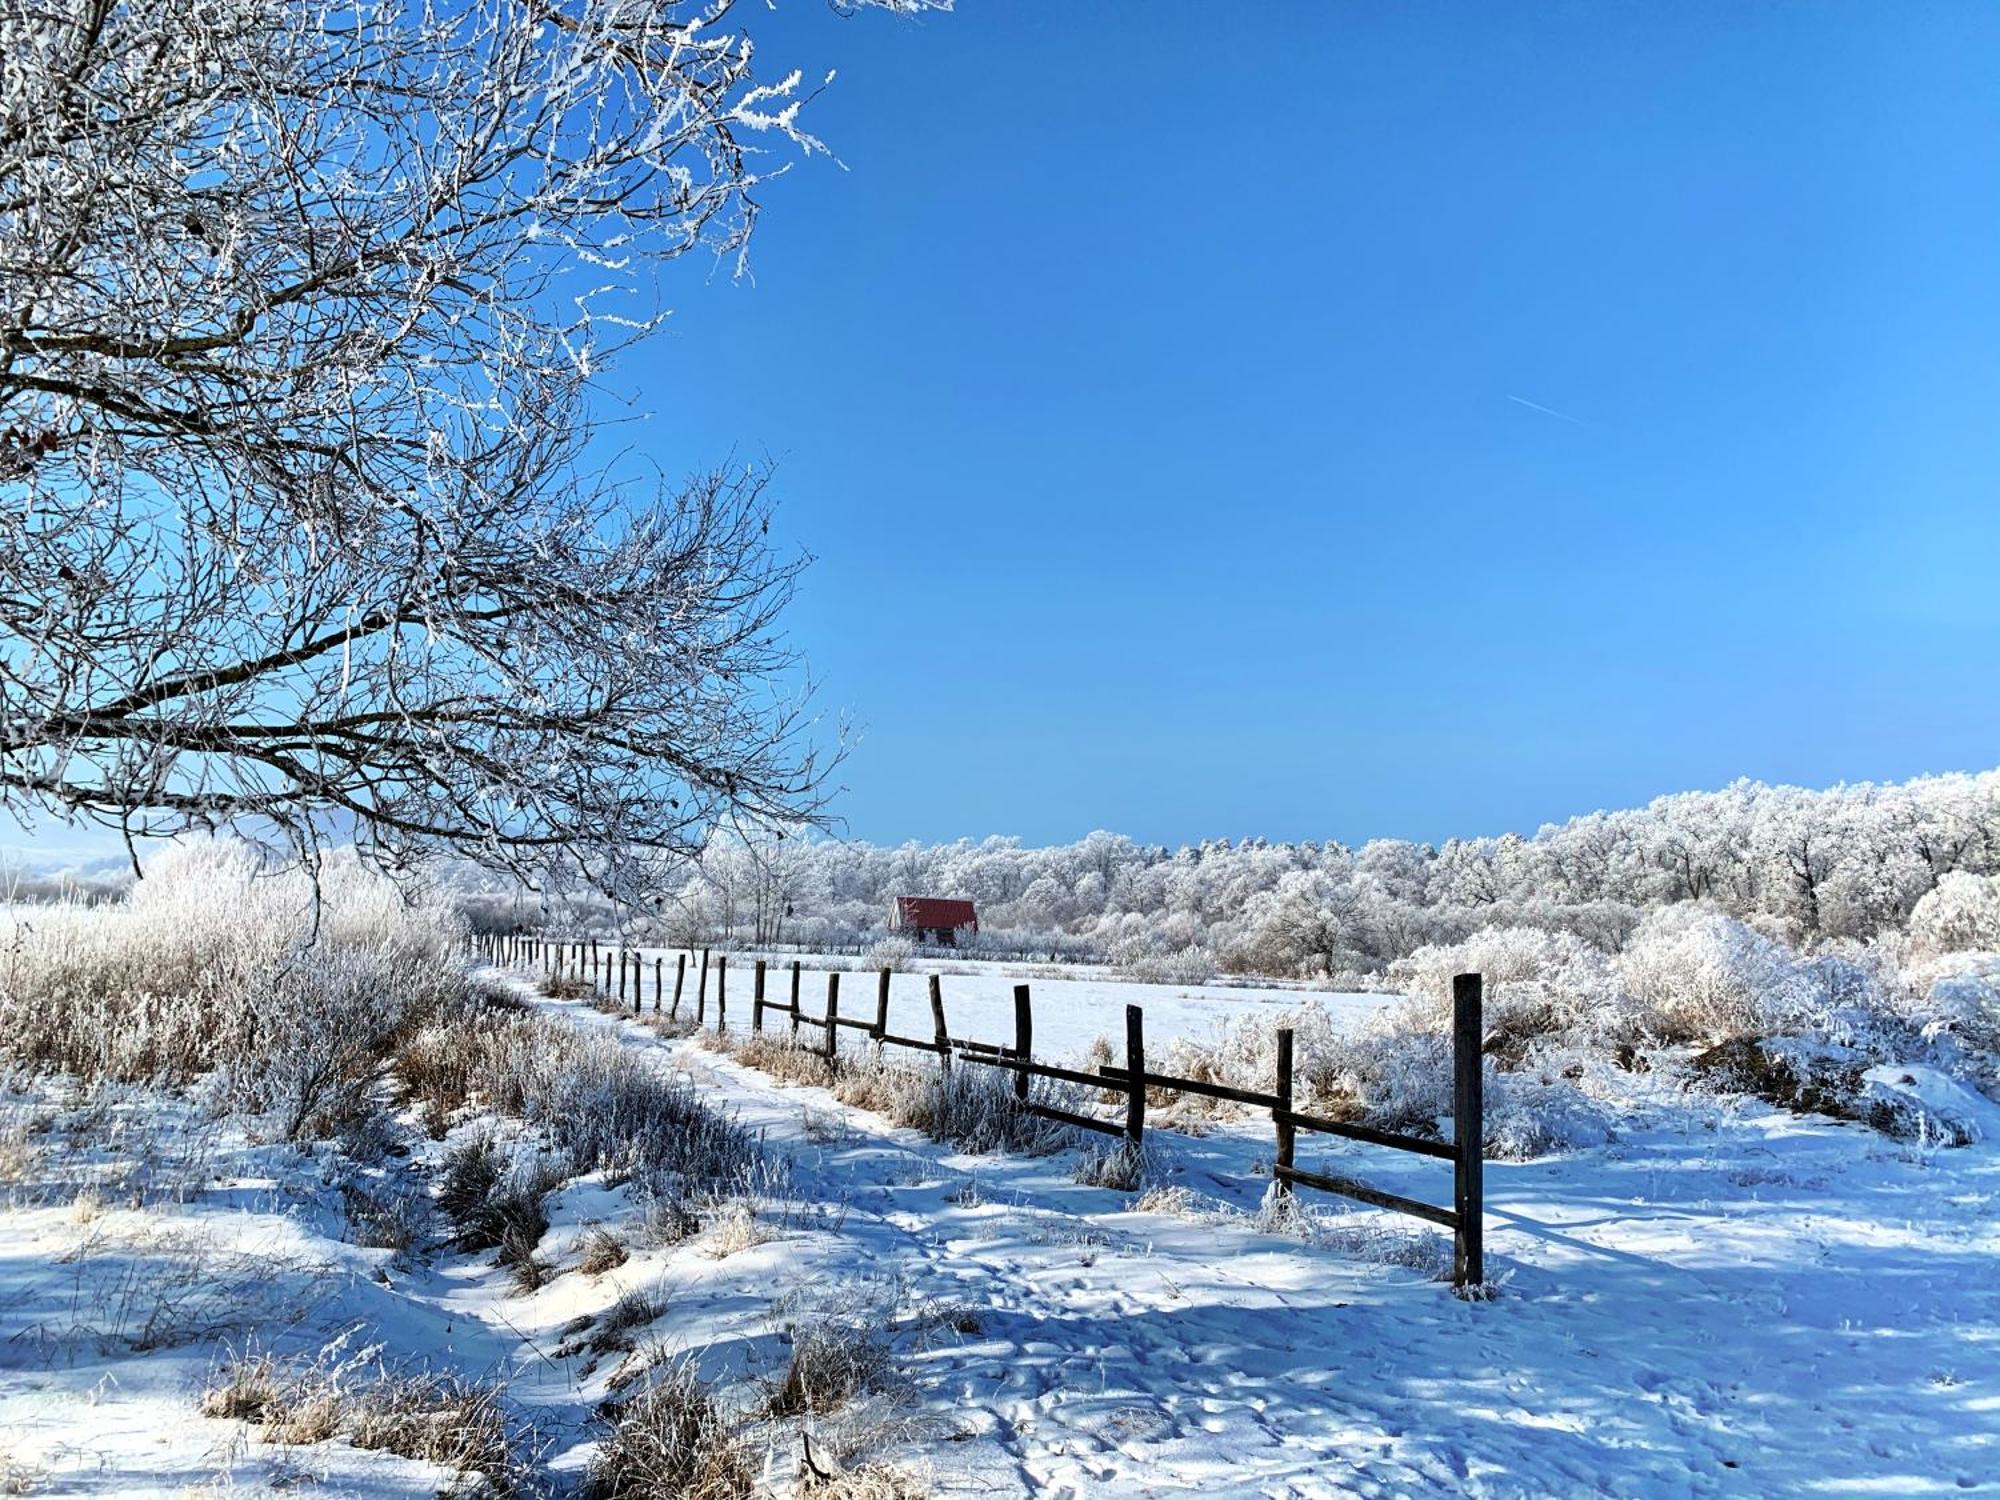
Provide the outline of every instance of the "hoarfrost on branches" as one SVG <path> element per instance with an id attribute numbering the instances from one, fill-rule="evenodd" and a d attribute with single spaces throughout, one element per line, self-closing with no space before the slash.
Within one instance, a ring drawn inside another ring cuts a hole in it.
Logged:
<path id="1" fill-rule="evenodd" d="M 773 629 L 801 563 L 771 547 L 765 472 L 726 465 L 661 491 L 638 492 L 593 468 L 588 385 L 620 347 L 652 327 L 651 274 L 698 248 L 740 265 L 768 178 L 820 145 L 802 124 L 802 73 L 761 74 L 731 5 L 632 0 L 472 0 L 462 5 L 272 0 L 24 0 L 0 10 L 0 800 L 12 813 L 93 820 L 139 835 L 247 819 L 310 849 L 331 823 L 386 861 L 446 848 L 545 882 L 587 873 L 617 888 L 652 856 L 692 849 L 721 821 L 762 825 L 814 816 L 826 766 L 810 744 L 795 660 Z"/>

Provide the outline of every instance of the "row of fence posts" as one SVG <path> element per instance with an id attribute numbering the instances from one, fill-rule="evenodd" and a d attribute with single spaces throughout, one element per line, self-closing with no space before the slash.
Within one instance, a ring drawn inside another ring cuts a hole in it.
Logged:
<path id="1" fill-rule="evenodd" d="M 1143 1010 L 1136 1003 L 1125 1006 L 1125 1059 L 1092 1072 L 1034 1061 L 1031 987 L 1014 985 L 1014 1034 L 1011 1047 L 950 1036 L 939 975 L 926 976 L 933 1035 L 927 1039 L 889 1032 L 890 969 L 879 969 L 873 1018 L 840 1015 L 840 970 L 827 973 L 824 1015 L 814 1016 L 801 1008 L 802 969 L 799 959 L 789 962 L 789 1000 L 775 1001 L 766 996 L 767 962 L 754 960 L 750 1029 L 761 1033 L 767 1010 L 786 1016 L 793 1039 L 803 1025 L 821 1028 L 819 1052 L 831 1069 L 839 1065 L 839 1031 L 860 1030 L 877 1046 L 894 1046 L 932 1053 L 946 1071 L 958 1060 L 1011 1071 L 1015 1096 L 1028 1111 L 1060 1123 L 1143 1143 L 1148 1089 L 1219 1099 L 1269 1111 L 1275 1130 L 1273 1177 L 1281 1196 L 1302 1185 L 1422 1218 L 1454 1233 L 1454 1284 L 1463 1289 L 1483 1284 L 1483 1004 L 1481 975 L 1464 973 L 1453 980 L 1453 1141 L 1435 1141 L 1312 1115 L 1295 1109 L 1292 1029 L 1277 1030 L 1274 1089 L 1269 1093 L 1152 1072 L 1146 1066 Z M 531 934 L 482 934 L 473 940 L 475 954 L 498 965 L 539 969 L 550 980 L 587 984 L 641 1012 L 645 961 L 643 954 L 586 940 L 562 942 Z M 1383 1191 L 1344 1175 L 1309 1171 L 1296 1166 L 1297 1137 L 1301 1129 L 1451 1162 L 1454 1174 L 1452 1207 L 1446 1208 Z M 1029 1080 L 1036 1077 L 1122 1094 L 1123 1118 L 1113 1122 L 1033 1098 Z M 703 949 L 699 954 L 693 1021 L 706 1027 L 710 973 L 715 975 L 715 1030 L 727 1031 L 728 956 Z M 676 952 L 671 1006 L 666 1008 L 664 958 L 653 957 L 653 1011 L 679 1018 L 691 954 Z"/>

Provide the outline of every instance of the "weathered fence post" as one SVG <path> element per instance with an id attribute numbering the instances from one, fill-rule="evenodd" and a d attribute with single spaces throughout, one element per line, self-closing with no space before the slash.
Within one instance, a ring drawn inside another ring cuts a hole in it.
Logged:
<path id="1" fill-rule="evenodd" d="M 1124 1136 L 1134 1146 L 1141 1144 L 1143 1137 L 1145 1106 L 1145 1063 L 1142 1008 L 1135 1004 L 1127 1004 L 1126 1012 L 1127 1115 Z"/>
<path id="2" fill-rule="evenodd" d="M 696 1025 L 699 1027 L 705 1024 L 707 978 L 710 964 L 710 949 L 704 948 L 702 952 L 698 982 L 697 997 Z"/>
<path id="3" fill-rule="evenodd" d="M 679 1006 L 682 1002 L 688 955 L 684 952 L 677 954 L 676 982 L 670 1014 L 670 1018 L 677 1019 Z"/>
<path id="4" fill-rule="evenodd" d="M 630 966 L 630 1001 L 633 1014 L 638 1015 L 642 1008 L 643 972 L 643 956 L 634 953 Z"/>
<path id="5" fill-rule="evenodd" d="M 1454 1287 L 1463 1290 L 1483 1284 L 1483 1055 L 1482 979 L 1479 973 L 1458 974 L 1453 981 L 1453 1112 L 1455 1156 L 1454 1205 L 1457 1222 L 1454 1249 Z"/>
<path id="6" fill-rule="evenodd" d="M 664 996 L 663 955 L 656 955 L 655 964 L 655 993 L 653 1010 L 656 1015 L 660 1013 Z"/>
<path id="7" fill-rule="evenodd" d="M 837 1057 L 839 972 L 836 970 L 828 973 L 824 1054 L 830 1070 L 835 1064 Z"/>
<path id="8" fill-rule="evenodd" d="M 800 1027 L 801 979 L 801 969 L 800 960 L 794 959 L 791 964 L 790 999 L 790 1033 L 795 1040 Z"/>
<path id="9" fill-rule="evenodd" d="M 885 1035 L 887 1030 L 890 996 L 891 972 L 889 968 L 884 967 L 879 970 L 876 1017 L 871 1032 L 872 1037 L 879 1043 Z"/>
<path id="10" fill-rule="evenodd" d="M 1030 985 L 1020 984 L 1013 988 L 1014 1010 L 1014 1044 L 1013 1055 L 1021 1062 L 1030 1062 L 1032 1051 L 1032 1018 Z M 1012 1089 L 1017 1100 L 1026 1101 L 1029 1096 L 1029 1075 L 1024 1071 L 1015 1071 Z"/>
<path id="11" fill-rule="evenodd" d="M 1290 1170 L 1295 1163 L 1296 1128 L 1286 1117 L 1293 1108 L 1293 1029 L 1280 1027 L 1276 1032 L 1277 1072 L 1275 1095 L 1279 1102 L 1274 1114 L 1276 1138 L 1273 1179 L 1279 1197 L 1290 1197 L 1293 1187 L 1280 1169 Z"/>
<path id="12" fill-rule="evenodd" d="M 726 979 L 728 956 L 724 954 L 717 958 L 717 1035 L 726 1032 Z"/>
<path id="13" fill-rule="evenodd" d="M 766 960 L 759 958 L 755 963 L 753 979 L 752 1032 L 761 1032 L 761 1017 L 765 1002 L 766 978 Z"/>
<path id="14" fill-rule="evenodd" d="M 950 1047 L 941 990 L 941 979 L 936 973 L 928 976 L 928 996 L 933 1019 L 934 1039 L 942 1071 L 949 1072 L 951 1065 Z"/>

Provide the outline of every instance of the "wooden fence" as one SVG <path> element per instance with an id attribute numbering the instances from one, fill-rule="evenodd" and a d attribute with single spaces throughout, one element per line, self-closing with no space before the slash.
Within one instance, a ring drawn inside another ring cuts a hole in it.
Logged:
<path id="1" fill-rule="evenodd" d="M 1273 1086 L 1268 1092 L 1166 1074 L 1147 1068 L 1142 1007 L 1125 1006 L 1124 1061 L 1089 1071 L 1034 1060 L 1031 986 L 1014 985 L 1014 1034 L 1010 1046 L 949 1035 L 940 976 L 927 976 L 932 1030 L 929 1038 L 898 1035 L 888 1029 L 891 970 L 877 970 L 873 1016 L 840 1013 L 841 971 L 828 972 L 823 1012 L 815 1016 L 801 1005 L 801 962 L 790 961 L 787 1000 L 767 996 L 770 965 L 758 958 L 753 967 L 750 1029 L 762 1032 L 767 1013 L 784 1017 L 792 1037 L 808 1026 L 820 1032 L 818 1050 L 832 1068 L 839 1066 L 841 1030 L 860 1031 L 871 1043 L 932 1054 L 944 1069 L 967 1063 L 1009 1071 L 1021 1106 L 1037 1115 L 1072 1127 L 1143 1143 L 1148 1090 L 1228 1101 L 1269 1113 L 1275 1136 L 1273 1175 L 1281 1195 L 1302 1187 L 1332 1193 L 1425 1220 L 1451 1231 L 1454 1237 L 1453 1283 L 1461 1289 L 1483 1284 L 1483 1206 L 1482 979 L 1476 972 L 1456 976 L 1453 983 L 1453 1140 L 1444 1142 L 1321 1117 L 1295 1109 L 1292 1030 L 1278 1029 Z M 587 942 L 557 942 L 532 934 L 486 934 L 474 939 L 474 952 L 493 963 L 539 969 L 545 976 L 585 982 L 641 1011 L 646 975 L 644 956 Z M 1402 1196 L 1344 1175 L 1308 1171 L 1294 1164 L 1299 1132 L 1328 1135 L 1448 1162 L 1454 1171 L 1451 1207 Z M 1109 1119 L 1031 1099 L 1030 1079 L 1043 1078 L 1123 1095 L 1118 1115 Z M 727 1030 L 728 956 L 701 951 L 692 1018 L 706 1026 L 710 978 L 714 974 L 714 1029 Z M 678 1017 L 688 976 L 690 954 L 677 953 L 670 1014 Z M 653 1010 L 666 1008 L 667 986 L 663 958 L 652 959 Z"/>

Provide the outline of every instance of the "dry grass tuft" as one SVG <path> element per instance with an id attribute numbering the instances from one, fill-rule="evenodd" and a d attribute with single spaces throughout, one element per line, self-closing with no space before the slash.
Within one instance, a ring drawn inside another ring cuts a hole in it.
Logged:
<path id="1" fill-rule="evenodd" d="M 763 1072 L 783 1082 L 801 1085 L 825 1087 L 833 1083 L 834 1079 L 823 1054 L 789 1039 L 767 1032 L 756 1032 L 732 1038 L 733 1054 L 739 1062 Z"/>
<path id="2" fill-rule="evenodd" d="M 499 1248 L 501 1264 L 512 1265 L 530 1259 L 549 1225 L 543 1202 L 556 1181 L 553 1169 L 540 1164 L 527 1168 L 505 1165 L 491 1142 L 482 1138 L 468 1142 L 447 1154 L 438 1192 L 438 1206 L 453 1225 L 456 1247 L 468 1251 Z"/>
<path id="3" fill-rule="evenodd" d="M 1072 1179 L 1080 1185 L 1136 1193 L 1146 1184 L 1150 1167 L 1147 1148 L 1121 1139 L 1116 1144 L 1087 1153 L 1078 1159 Z"/>
<path id="4" fill-rule="evenodd" d="M 726 1200 L 710 1219 L 704 1232 L 703 1250 L 713 1258 L 720 1259 L 748 1250 L 778 1237 L 776 1231 L 757 1218 L 755 1207 L 746 1197 Z"/>
<path id="5" fill-rule="evenodd" d="M 18 1122 L 0 1131 L 0 1186 L 15 1187 L 25 1185 L 39 1174 L 44 1163 L 44 1152 L 28 1122 Z"/>
<path id="6" fill-rule="evenodd" d="M 1075 1130 L 1025 1110 L 1013 1091 L 1012 1075 L 962 1060 L 950 1069 L 887 1062 L 879 1049 L 843 1057 L 837 1075 L 830 1078 L 820 1054 L 774 1038 L 762 1038 L 737 1050 L 738 1059 L 788 1081 L 831 1085 L 837 1100 L 884 1116 L 895 1123 L 972 1154 L 1007 1152 L 1029 1155 L 1045 1155 L 1075 1144 Z M 1029 1099 L 1076 1109 L 1075 1091 L 1035 1079 Z"/>
<path id="7" fill-rule="evenodd" d="M 579 1248 L 578 1268 L 587 1275 L 600 1275 L 625 1263 L 630 1255 L 624 1243 L 608 1230 L 598 1227 L 589 1230 L 582 1238 Z"/>
<path id="8" fill-rule="evenodd" d="M 808 1442 L 801 1473 L 794 1491 L 799 1500 L 853 1500 L 923 1500 L 932 1492 L 930 1483 L 911 1471 L 884 1463 L 868 1463 L 855 1468 L 825 1467 L 828 1460 L 812 1453 Z"/>
<path id="9" fill-rule="evenodd" d="M 372 1348 L 349 1354 L 338 1340 L 313 1360 L 283 1366 L 269 1355 L 251 1351 L 221 1367 L 199 1406 L 204 1416 L 257 1423 L 265 1441 L 304 1446 L 344 1435 L 357 1448 L 381 1450 L 450 1468 L 461 1477 L 477 1476 L 498 1485 L 511 1470 L 511 1445 L 498 1387 L 467 1381 L 454 1372 L 394 1372 L 379 1365 Z"/>
<path id="10" fill-rule="evenodd" d="M 605 1312 L 589 1342 L 592 1352 L 629 1351 L 635 1346 L 634 1332 L 656 1321 L 666 1310 L 665 1300 L 658 1292 L 634 1288 L 628 1290 Z"/>
<path id="11" fill-rule="evenodd" d="M 694 1358 L 686 1356 L 653 1367 L 645 1390 L 606 1409 L 611 1428 L 592 1464 L 584 1493 L 588 1500 L 743 1500 L 754 1493 L 754 1473 L 747 1453 L 716 1401 L 700 1380 Z"/>
<path id="12" fill-rule="evenodd" d="M 893 1306 L 871 1288 L 860 1287 L 832 1297 L 808 1301 L 796 1295 L 780 1300 L 776 1310 L 781 1319 L 789 1315 L 791 1354 L 783 1374 L 768 1400 L 768 1410 L 773 1416 L 822 1415 L 839 1410 L 861 1395 L 889 1386 L 894 1357 L 884 1331 L 891 1320 Z"/>
<path id="13" fill-rule="evenodd" d="M 6 1452 L 0 1452 L 0 1496 L 26 1496 L 32 1494 L 38 1489 L 45 1474 L 43 1470 L 16 1459 Z"/>
<path id="14" fill-rule="evenodd" d="M 402 1254 L 421 1244 L 429 1235 L 431 1224 L 431 1206 L 428 1200 L 410 1193 L 391 1191 L 378 1193 L 353 1180 L 341 1185 L 349 1238 L 353 1243 L 371 1248 L 388 1249 Z"/>
<path id="15" fill-rule="evenodd" d="M 350 1399 L 343 1426 L 351 1442 L 358 1448 L 389 1451 L 403 1457 L 443 1465 L 461 1474 L 477 1474 L 497 1478 L 507 1472 L 510 1449 L 498 1388 L 466 1380 L 455 1373 L 389 1376 Z"/>
<path id="16" fill-rule="evenodd" d="M 216 1379 L 204 1393 L 199 1409 L 203 1416 L 227 1420 L 261 1421 L 278 1400 L 278 1380 L 274 1365 L 268 1356 L 252 1355 L 228 1362 L 219 1372 Z"/>

